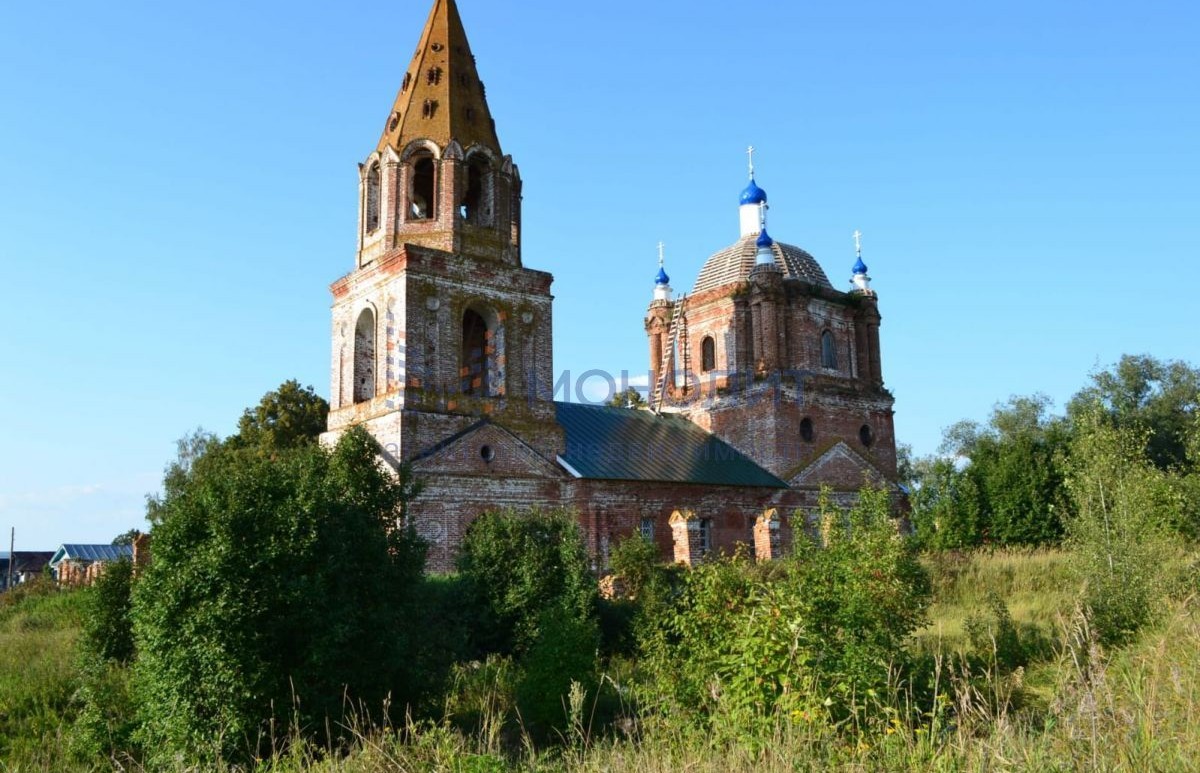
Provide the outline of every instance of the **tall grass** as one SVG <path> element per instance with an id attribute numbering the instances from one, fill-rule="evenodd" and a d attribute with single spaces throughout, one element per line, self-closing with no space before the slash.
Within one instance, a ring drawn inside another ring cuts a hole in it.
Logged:
<path id="1" fill-rule="evenodd" d="M 65 745 L 64 732 L 71 720 L 71 699 L 79 683 L 75 644 L 80 628 L 81 593 L 59 590 L 52 584 L 39 581 L 0 597 L 0 762 L 7 769 L 41 769 L 41 762 L 50 762 Z"/>
<path id="2" fill-rule="evenodd" d="M 1015 623 L 1051 634 L 1056 630 L 1060 617 L 1071 612 L 1078 594 L 1076 584 L 1071 574 L 1067 554 L 1060 550 L 1037 549 L 1033 550 L 1006 550 L 929 554 L 922 560 L 932 580 L 934 601 L 930 611 L 930 623 L 918 634 L 921 639 L 939 641 L 943 649 L 960 650 L 968 644 L 963 624 L 967 618 L 988 606 L 992 597 L 1003 599 Z"/>
<path id="3" fill-rule="evenodd" d="M 384 729 L 352 728 L 353 744 L 333 754 L 298 738 L 276 757 L 258 762 L 253 769 L 273 773 L 373 773 L 377 771 L 460 771 L 484 773 L 507 770 L 579 772 L 642 771 L 648 773 L 828 770 L 1039 771 L 1200 771 L 1200 605 L 1194 597 L 1174 602 L 1166 619 L 1120 651 L 1106 653 L 1076 605 L 1063 553 L 1041 551 L 1029 553 L 981 553 L 931 561 L 937 596 L 931 622 L 917 641 L 935 665 L 933 697 L 893 696 L 897 702 L 927 700 L 915 708 L 922 721 L 880 722 L 854 732 L 805 719 L 781 716 L 772 730 L 755 737 L 720 736 L 671 722 L 619 723 L 608 735 L 590 732 L 586 702 L 573 702 L 573 729 L 554 747 L 537 747 L 512 712 L 512 678 L 495 662 L 478 666 L 475 679 L 464 673 L 446 704 L 447 719 L 439 722 L 415 721 Z M 75 677 L 71 643 L 79 625 L 76 594 L 58 594 L 29 599 L 0 611 L 0 700 L 4 771 L 69 771 L 114 768 L 101 760 L 91 766 L 70 762 L 59 749 L 70 719 L 68 702 Z M 997 595 L 1008 604 L 1018 628 L 1040 631 L 1053 645 L 1036 653 L 1043 683 L 1041 699 L 1032 703 L 1006 699 L 1029 688 L 1025 671 L 1005 672 L 986 661 L 964 657 L 973 645 L 960 620 L 985 608 Z M 466 713 L 472 721 L 455 725 L 449 717 Z M 181 763 L 167 773 L 191 771 Z M 142 771 L 131 763 L 123 770 Z"/>

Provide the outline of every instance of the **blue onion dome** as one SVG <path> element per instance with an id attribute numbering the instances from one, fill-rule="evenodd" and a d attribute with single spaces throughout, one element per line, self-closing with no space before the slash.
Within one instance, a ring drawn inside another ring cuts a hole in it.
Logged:
<path id="1" fill-rule="evenodd" d="M 669 277 L 666 273 L 663 267 L 660 266 L 660 268 L 656 277 L 656 285 L 661 286 L 669 285 Z"/>
<path id="2" fill-rule="evenodd" d="M 868 273 L 868 268 L 860 256 L 857 261 L 852 270 L 853 270 L 854 275 L 864 275 Z"/>
<path id="3" fill-rule="evenodd" d="M 752 177 L 750 183 L 740 195 L 740 205 L 760 205 L 767 202 L 767 193 L 757 185 Z"/>
<path id="4" fill-rule="evenodd" d="M 769 235 L 765 227 L 761 232 L 756 242 L 756 246 L 759 248 L 769 248 L 774 245 L 774 241 Z"/>

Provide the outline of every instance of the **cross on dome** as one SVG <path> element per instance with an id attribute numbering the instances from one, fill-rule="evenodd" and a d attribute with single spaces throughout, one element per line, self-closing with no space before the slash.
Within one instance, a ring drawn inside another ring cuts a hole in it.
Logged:
<path id="1" fill-rule="evenodd" d="M 661 240 L 658 244 L 658 250 L 659 270 L 656 276 L 656 288 L 661 287 L 667 287 L 670 281 L 669 277 L 665 271 L 664 265 L 665 259 L 665 244 Z"/>

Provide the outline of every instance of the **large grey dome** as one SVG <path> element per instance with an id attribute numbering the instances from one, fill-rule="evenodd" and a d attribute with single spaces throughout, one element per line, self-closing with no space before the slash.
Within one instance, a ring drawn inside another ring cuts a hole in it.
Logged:
<path id="1" fill-rule="evenodd" d="M 726 285 L 747 280 L 756 263 L 757 247 L 757 233 L 743 237 L 732 245 L 712 255 L 705 263 L 693 288 L 693 294 L 702 292 Z M 832 286 L 821 268 L 813 257 L 805 251 L 792 245 L 775 242 L 772 247 L 776 263 L 787 278 L 796 279 L 820 286 L 832 289 Z"/>

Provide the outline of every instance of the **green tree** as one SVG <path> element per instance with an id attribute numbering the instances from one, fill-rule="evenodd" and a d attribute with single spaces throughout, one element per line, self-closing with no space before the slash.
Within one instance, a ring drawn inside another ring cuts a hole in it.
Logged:
<path id="1" fill-rule="evenodd" d="M 380 465 L 378 445 L 361 427 L 346 432 L 332 452 L 310 443 L 270 454 L 205 438 L 202 453 L 193 454 L 194 442 L 180 445 L 186 455 L 169 468 L 163 494 L 156 503 L 154 559 L 134 586 L 133 625 L 136 646 L 135 685 L 141 708 L 140 739 L 156 761 L 179 755 L 200 760 L 238 759 L 262 750 L 272 718 L 285 722 L 295 717 L 303 731 L 340 727 L 344 713 L 362 707 L 376 716 L 387 700 L 401 709 L 411 698 L 405 666 L 415 629 L 401 614 L 408 592 L 420 579 L 425 547 L 410 529 L 398 527 L 414 488 L 407 476 L 395 477 Z"/>
<path id="2" fill-rule="evenodd" d="M 1173 586 L 1177 539 L 1172 526 L 1178 520 L 1181 503 L 1170 474 L 1156 467 L 1148 457 L 1146 431 L 1115 426 L 1100 409 L 1076 414 L 1077 430 L 1067 479 L 1076 514 L 1069 522 L 1069 538 L 1074 569 L 1082 582 L 1084 600 L 1090 610 L 1093 623 L 1105 644 L 1122 645 L 1159 614 Z"/>
<path id="3" fill-rule="evenodd" d="M 165 502 L 185 490 L 191 480 L 195 466 L 210 450 L 216 452 L 223 444 L 216 435 L 200 427 L 176 441 L 176 457 L 164 468 L 162 492 L 147 494 L 146 499 L 147 519 L 152 526 L 161 522 Z"/>
<path id="4" fill-rule="evenodd" d="M 238 433 L 230 438 L 229 442 L 239 446 L 257 448 L 265 452 L 270 452 L 315 443 L 326 429 L 329 406 L 326 400 L 315 393 L 311 386 L 303 387 L 295 380 L 287 380 L 277 389 L 264 395 L 257 406 L 246 409 L 238 424 Z"/>
<path id="5" fill-rule="evenodd" d="M 1163 361 L 1147 355 L 1124 355 L 1115 366 L 1092 374 L 1090 384 L 1074 396 L 1068 405 L 1068 415 L 1077 421 L 1098 407 L 1101 417 L 1118 427 L 1144 433 L 1147 453 L 1151 461 L 1161 469 L 1184 466 L 1188 463 L 1187 444 L 1193 423 L 1200 414 L 1200 371 L 1181 361 Z"/>
<path id="6" fill-rule="evenodd" d="M 646 401 L 641 392 L 634 387 L 627 387 L 625 390 L 616 392 L 609 401 L 608 405 L 612 407 L 623 408 L 631 408 L 635 409 L 645 407 Z"/>
<path id="7" fill-rule="evenodd" d="M 985 536 L 984 525 L 980 511 L 980 500 L 974 478 L 959 470 L 953 460 L 945 457 L 931 456 L 912 460 L 905 483 L 908 489 L 912 521 L 918 543 L 925 549 L 943 550 L 968 548 L 979 545 Z"/>
<path id="8" fill-rule="evenodd" d="M 955 505 L 960 534 L 968 534 L 976 528 L 983 539 L 1001 545 L 1036 545 L 1058 542 L 1063 534 L 1062 515 L 1066 499 L 1063 487 L 1062 459 L 1069 447 L 1070 432 L 1064 420 L 1049 413 L 1050 401 L 1045 395 L 1013 397 L 1005 404 L 996 406 L 986 427 L 970 422 L 960 422 L 946 430 L 942 453 L 968 460 L 962 471 L 963 480 L 954 487 Z"/>
<path id="9" fill-rule="evenodd" d="M 141 534 L 141 531 L 137 529 L 130 529 L 113 538 L 111 545 L 118 546 L 132 545 L 133 541 Z"/>

